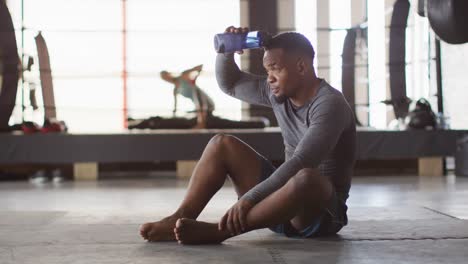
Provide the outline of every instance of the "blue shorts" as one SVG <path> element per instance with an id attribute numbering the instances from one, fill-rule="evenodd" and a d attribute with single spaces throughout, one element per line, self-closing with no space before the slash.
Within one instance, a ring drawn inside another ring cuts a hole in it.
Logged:
<path id="1" fill-rule="evenodd" d="M 284 235 L 288 237 L 303 238 L 317 237 L 324 236 L 333 235 L 337 233 L 346 225 L 348 221 L 346 211 L 347 213 L 347 206 L 345 202 L 345 198 L 340 197 L 334 189 L 332 195 L 332 196 L 323 210 L 319 217 L 313 220 L 309 226 L 302 230 L 296 230 L 288 220 L 288 222 L 271 227 L 269 229 L 276 233 Z M 261 155 L 259 155 L 262 166 L 261 175 L 261 181 L 263 181 L 269 177 L 276 169 L 272 163 Z"/>

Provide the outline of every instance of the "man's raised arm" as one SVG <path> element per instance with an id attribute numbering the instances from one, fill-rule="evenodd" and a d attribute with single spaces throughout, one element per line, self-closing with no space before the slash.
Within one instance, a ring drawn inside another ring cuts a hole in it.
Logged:
<path id="1" fill-rule="evenodd" d="M 243 101 L 253 104 L 261 105 L 270 107 L 271 105 L 269 98 L 270 93 L 270 89 L 265 76 L 261 76 L 255 75 L 241 71 L 235 62 L 233 53 L 218 53 L 216 59 L 215 73 L 218 84 L 221 90 L 227 94 Z M 226 31 L 230 30 L 230 26 Z"/>

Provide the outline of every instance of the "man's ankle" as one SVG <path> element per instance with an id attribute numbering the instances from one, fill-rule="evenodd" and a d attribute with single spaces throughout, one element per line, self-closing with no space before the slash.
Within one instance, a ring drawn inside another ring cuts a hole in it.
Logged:
<path id="1" fill-rule="evenodd" d="M 173 218 L 177 218 L 177 219 L 181 218 L 196 219 L 196 216 L 188 210 L 181 208 L 179 208 L 169 217 Z"/>

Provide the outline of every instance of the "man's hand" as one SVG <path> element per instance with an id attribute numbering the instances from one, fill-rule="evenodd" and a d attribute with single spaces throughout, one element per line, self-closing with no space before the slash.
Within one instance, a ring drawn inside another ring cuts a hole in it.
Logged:
<path id="1" fill-rule="evenodd" d="M 254 205 L 253 203 L 247 200 L 241 199 L 228 210 L 219 223 L 218 230 L 224 230 L 227 228 L 232 235 L 238 235 L 247 230 L 247 226 L 246 219 L 247 214 L 251 209 Z"/>
<path id="2" fill-rule="evenodd" d="M 250 30 L 246 27 L 239 27 L 237 28 L 233 26 L 228 26 L 230 27 L 226 28 L 225 33 L 242 34 L 246 33 Z M 237 51 L 235 52 L 239 54 L 243 54 L 243 53 L 242 49 L 241 51 Z"/>

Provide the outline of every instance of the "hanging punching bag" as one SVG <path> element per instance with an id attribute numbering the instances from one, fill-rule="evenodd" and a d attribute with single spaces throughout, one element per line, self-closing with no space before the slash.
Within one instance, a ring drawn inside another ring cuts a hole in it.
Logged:
<path id="1" fill-rule="evenodd" d="M 357 36 L 355 27 L 347 30 L 347 33 L 344 42 L 342 56 L 342 91 L 344 96 L 353 109 L 355 110 L 355 62 L 356 38 Z"/>
<path id="2" fill-rule="evenodd" d="M 353 110 L 355 117 L 357 126 L 362 126 L 361 122 L 357 119 L 356 110 L 355 87 L 355 69 L 356 65 L 355 60 L 356 52 L 357 28 L 352 28 L 347 30 L 347 33 L 344 40 L 342 55 L 342 92 L 345 98 Z"/>
<path id="3" fill-rule="evenodd" d="M 9 126 L 8 123 L 15 104 L 18 84 L 19 74 L 18 66 L 19 64 L 19 59 L 17 51 L 17 46 L 15 33 L 10 13 L 4 1 L 0 1 L 0 51 L 1 75 L 2 79 L 0 89 L 0 131 L 8 130 Z"/>
<path id="4" fill-rule="evenodd" d="M 441 40 L 451 44 L 460 44 L 468 42 L 468 0 L 427 0 L 427 14 L 431 27 Z"/>
<path id="5" fill-rule="evenodd" d="M 409 110 L 409 101 L 406 94 L 406 73 L 405 68 L 406 64 L 405 60 L 406 48 L 406 30 L 410 4 L 408 0 L 399 0 L 395 2 L 391 19 L 389 46 L 389 68 L 390 80 L 391 100 L 394 110 L 395 118 L 405 118 Z"/>
<path id="6" fill-rule="evenodd" d="M 44 38 L 40 31 L 35 39 L 38 54 L 38 58 L 40 74 L 40 78 L 42 90 L 42 94 L 45 111 L 44 112 L 45 116 L 45 120 L 56 119 L 56 109 L 54 93 L 52 74 L 49 54 L 47 45 Z"/>

